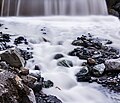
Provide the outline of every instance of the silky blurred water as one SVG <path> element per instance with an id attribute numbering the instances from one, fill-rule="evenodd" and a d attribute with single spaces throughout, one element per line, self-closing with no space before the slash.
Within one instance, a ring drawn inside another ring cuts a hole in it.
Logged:
<path id="1" fill-rule="evenodd" d="M 69 15 L 73 16 L 80 15 L 105 15 L 107 14 L 107 10 L 106 1 L 104 0 L 3 0 L 1 1 L 0 1 L 2 5 L 1 6 L 1 16 L 38 16 L 42 15 L 43 16 L 64 15 Z"/>

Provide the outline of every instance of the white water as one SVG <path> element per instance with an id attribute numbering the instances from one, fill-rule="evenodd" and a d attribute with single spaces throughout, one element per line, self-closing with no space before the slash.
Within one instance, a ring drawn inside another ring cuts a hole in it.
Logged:
<path id="1" fill-rule="evenodd" d="M 31 43 L 30 45 L 34 48 L 33 53 L 34 51 L 34 63 L 32 63 L 33 59 L 29 60 L 27 67 L 31 69 L 30 73 L 31 72 L 37 73 L 38 72 L 33 70 L 35 64 L 39 65 L 41 68 L 41 73 L 43 77 L 47 80 L 49 79 L 53 81 L 54 83 L 54 87 L 47 89 L 43 89 L 44 93 L 51 94 L 55 95 L 65 103 L 120 103 L 119 98 L 120 98 L 120 94 L 116 94 L 112 92 L 110 92 L 105 88 L 95 83 L 90 84 L 88 83 L 78 83 L 74 75 L 80 70 L 81 66 L 80 66 L 83 61 L 84 60 L 80 60 L 76 57 L 71 57 L 66 54 L 74 48 L 71 44 L 72 41 L 82 34 L 85 34 L 90 33 L 98 37 L 112 40 L 113 42 L 112 46 L 116 47 L 120 49 L 120 23 L 118 19 L 114 17 L 109 16 L 103 17 L 105 16 L 89 16 L 87 17 L 47 17 L 21 18 L 0 18 L 0 22 L 6 25 L 0 28 L 0 31 L 2 31 L 5 33 L 9 33 L 17 35 L 24 35 Z M 60 67 L 56 65 L 57 61 L 53 59 L 53 58 L 56 53 L 61 53 L 65 55 L 65 58 L 72 61 L 74 65 L 74 67 L 68 68 Z M 44 37 L 48 39 L 51 43 L 43 42 L 42 41 L 41 37 Z M 46 35 L 43 34 L 43 31 L 40 30 L 44 28 Z M 61 41 L 63 45 L 58 45 L 57 43 Z M 3 28 L 8 27 L 8 30 Z"/>
<path id="2" fill-rule="evenodd" d="M 2 3 L 1 15 L 2 17 L 4 13 L 5 16 L 10 16 L 8 15 L 12 12 L 16 12 L 11 14 L 15 14 L 15 16 L 20 16 L 29 15 L 33 16 L 38 15 L 42 15 L 47 16 L 52 15 L 50 16 L 55 15 L 74 15 L 72 16 L 81 15 L 106 15 L 107 13 L 107 8 L 105 0 L 14 0 L 16 1 L 12 0 L 10 4 L 10 0 L 3 0 Z M 7 14 L 5 14 L 6 10 L 5 9 L 7 6 Z M 16 10 L 12 11 L 9 11 L 14 9 L 15 9 L 14 6 L 15 8 L 16 6 Z M 13 2 L 17 2 L 17 4 L 15 3 Z M 4 3 L 5 2 L 7 3 Z"/>

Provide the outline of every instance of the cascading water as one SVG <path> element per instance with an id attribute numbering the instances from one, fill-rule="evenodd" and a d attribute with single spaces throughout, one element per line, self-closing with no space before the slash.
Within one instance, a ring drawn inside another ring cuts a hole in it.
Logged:
<path id="1" fill-rule="evenodd" d="M 107 14 L 107 8 L 105 0 L 2 0 L 1 12 L 1 16 L 6 16 L 13 15 L 13 14 L 17 16 L 26 16 L 24 15 L 33 16 L 40 15 L 44 16 L 49 15 L 47 16 L 52 15 L 74 15 L 72 16 L 79 15 L 103 15 Z M 15 9 L 17 10 L 13 10 L 13 8 Z M 7 10 L 4 9 L 7 8 Z M 18 3 L 13 3 L 16 2 Z"/>
<path id="2" fill-rule="evenodd" d="M 90 33 L 96 37 L 108 39 L 112 40 L 113 42 L 112 46 L 120 50 L 119 41 L 120 43 L 120 23 L 118 19 L 110 16 L 82 16 L 76 17 L 79 15 L 107 15 L 107 8 L 105 0 L 0 0 L 1 7 L 0 11 L 2 16 L 49 16 L 47 17 L 26 17 L 28 18 L 22 17 L 0 17 L 0 23 L 4 25 L 0 28 L 0 32 L 4 33 L 9 34 L 13 37 L 23 36 L 27 38 L 30 43 L 29 45 L 32 46 L 33 58 L 27 61 L 26 68 L 30 68 L 30 73 L 36 74 L 38 72 L 34 69 L 34 65 L 39 65 L 41 74 L 46 80 L 50 80 L 54 82 L 54 86 L 51 88 L 46 88 L 48 89 L 43 88 L 42 92 L 48 94 L 57 96 L 64 103 L 120 103 L 120 93 L 115 93 L 111 91 L 105 87 L 105 88 L 98 84 L 94 83 L 84 83 L 76 81 L 76 73 L 84 66 L 81 66 L 85 61 L 73 56 L 72 57 L 67 54 L 75 48 L 71 44 L 73 40 L 74 40 L 81 35 Z M 62 67 L 58 66 L 58 62 L 64 59 L 69 60 L 73 63 L 73 67 Z M 64 58 L 57 60 L 54 59 L 54 56 L 59 53 L 64 55 Z M 48 17 L 51 15 L 64 15 L 66 16 Z M 44 37 L 49 42 L 42 42 Z M 20 45 L 17 46 L 24 49 L 24 45 Z M 70 15 L 67 18 L 66 15 Z"/>

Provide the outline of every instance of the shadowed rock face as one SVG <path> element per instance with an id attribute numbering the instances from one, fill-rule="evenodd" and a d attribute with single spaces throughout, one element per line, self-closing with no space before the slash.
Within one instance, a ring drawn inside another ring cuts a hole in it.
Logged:
<path id="1" fill-rule="evenodd" d="M 120 0 L 106 0 L 108 8 L 109 15 L 110 14 L 116 16 L 120 18 Z"/>

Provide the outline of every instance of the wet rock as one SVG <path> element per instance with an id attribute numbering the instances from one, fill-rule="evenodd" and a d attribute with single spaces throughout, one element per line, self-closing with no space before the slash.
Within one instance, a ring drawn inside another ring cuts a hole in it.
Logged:
<path id="1" fill-rule="evenodd" d="M 106 44 L 112 44 L 112 41 L 111 40 L 107 40 Z"/>
<path id="2" fill-rule="evenodd" d="M 19 74 L 20 73 L 22 75 L 28 75 L 29 73 L 29 69 L 24 68 L 26 67 L 21 67 L 20 70 Z"/>
<path id="3" fill-rule="evenodd" d="M 39 93 L 42 89 L 43 88 L 43 84 L 40 82 L 38 82 L 34 84 L 32 88 L 34 92 L 35 93 Z"/>
<path id="4" fill-rule="evenodd" d="M 15 46 L 11 46 L 9 45 L 5 42 L 0 42 L 0 51 L 2 51 L 13 47 Z"/>
<path id="5" fill-rule="evenodd" d="M 80 65 L 83 66 L 87 66 L 88 65 L 87 62 L 84 62 Z"/>
<path id="6" fill-rule="evenodd" d="M 102 64 L 95 65 L 92 69 L 91 71 L 92 71 L 93 76 L 98 76 L 98 77 L 103 75 L 103 74 L 105 70 L 105 66 L 102 62 Z"/>
<path id="7" fill-rule="evenodd" d="M 96 63 L 100 64 L 105 62 L 105 60 L 112 59 L 116 59 L 120 57 L 119 54 L 119 50 L 118 50 L 115 48 L 109 46 L 107 46 L 113 42 L 110 40 L 96 38 L 85 36 L 80 36 L 82 37 L 78 37 L 77 40 L 74 40 L 73 43 L 77 43 L 77 41 L 84 41 L 86 42 L 87 40 L 87 45 L 89 46 L 81 45 L 83 44 L 79 45 L 83 47 L 76 48 L 72 51 L 67 54 L 71 56 L 76 56 L 80 59 L 83 59 L 88 60 L 86 59 L 91 58 L 95 60 L 96 62 Z M 104 44 L 105 43 L 107 44 Z"/>
<path id="8" fill-rule="evenodd" d="M 0 27 L 4 26 L 2 25 L 5 25 L 0 23 Z"/>
<path id="9" fill-rule="evenodd" d="M 8 29 L 6 26 L 5 29 Z"/>
<path id="10" fill-rule="evenodd" d="M 106 71 L 110 71 L 115 72 L 115 71 L 120 72 L 120 59 L 110 59 L 112 60 L 107 60 L 105 61 Z"/>
<path id="11" fill-rule="evenodd" d="M 82 81 L 89 82 L 97 82 L 102 85 L 111 89 L 115 90 L 115 89 L 119 91 L 119 86 L 115 86 L 120 84 L 118 83 L 119 79 L 115 79 L 114 77 L 116 77 L 120 71 L 120 60 L 117 58 L 120 58 L 119 51 L 119 50 L 113 47 L 109 46 L 113 42 L 110 40 L 98 38 L 93 38 L 93 36 L 85 35 L 80 36 L 82 37 L 77 37 L 77 40 L 74 40 L 71 45 L 78 46 L 80 47 L 77 47 L 72 51 L 67 54 L 71 56 L 76 56 L 80 59 L 88 60 L 81 65 L 84 66 L 76 75 L 77 81 L 80 82 L 84 82 Z M 107 78 L 111 77 L 113 79 L 111 80 L 110 78 L 110 80 Z M 94 77 L 96 79 L 91 79 Z M 110 60 L 113 59 L 112 61 Z M 101 78 L 102 76 L 102 80 Z"/>
<path id="12" fill-rule="evenodd" d="M 92 58 L 97 59 L 97 58 L 101 58 L 102 57 L 102 53 L 99 51 L 95 51 L 93 54 Z"/>
<path id="13" fill-rule="evenodd" d="M 44 80 L 44 78 L 40 76 L 42 75 L 39 73 L 40 74 L 37 73 L 33 74 L 35 73 L 30 73 L 30 75 L 38 79 L 36 80 L 39 82 L 43 82 Z"/>
<path id="14" fill-rule="evenodd" d="M 70 51 L 68 55 L 72 56 L 76 56 L 80 58 L 78 59 L 83 59 L 87 60 L 88 58 L 92 57 L 93 52 L 92 54 L 93 50 L 86 48 L 75 48 L 71 53 Z"/>
<path id="15" fill-rule="evenodd" d="M 41 70 L 40 66 L 36 65 L 35 64 L 34 70 Z"/>
<path id="16" fill-rule="evenodd" d="M 61 103 L 63 102 L 56 97 L 57 96 L 47 95 L 43 93 L 37 93 L 35 94 L 36 98 L 36 103 Z"/>
<path id="17" fill-rule="evenodd" d="M 12 73 L 12 72 L 5 71 L 1 73 L 0 74 L 0 103 L 33 103 L 30 99 L 28 95 L 29 95 L 30 91 L 29 87 L 28 87 L 22 83 L 21 78 L 18 76 Z"/>
<path id="18" fill-rule="evenodd" d="M 83 67 L 75 76 L 76 76 L 78 82 L 88 82 L 91 78 L 90 74 L 89 76 L 89 71 L 87 67 Z"/>
<path id="19" fill-rule="evenodd" d="M 59 59 L 64 57 L 64 55 L 62 54 L 56 54 L 54 57 L 54 59 Z"/>
<path id="20" fill-rule="evenodd" d="M 57 65 L 59 66 L 68 67 L 73 67 L 73 65 L 72 61 L 68 60 L 64 60 L 66 59 L 58 61 Z"/>
<path id="21" fill-rule="evenodd" d="M 6 62 L 1 61 L 0 64 L 0 69 L 7 70 L 9 69 L 9 67 L 6 63 Z"/>
<path id="22" fill-rule="evenodd" d="M 0 41 L 3 42 L 10 42 L 10 35 L 8 34 L 1 34 L 0 37 Z"/>
<path id="23" fill-rule="evenodd" d="M 44 82 L 43 87 L 45 88 L 49 88 L 54 86 L 52 85 L 54 85 L 52 81 L 48 80 Z"/>
<path id="24" fill-rule="evenodd" d="M 117 77 L 105 77 L 103 78 L 104 77 L 100 78 L 97 80 L 97 83 L 101 84 L 102 86 L 106 87 L 111 90 L 113 91 L 114 89 L 114 93 L 115 92 L 119 93 L 120 91 L 120 79 Z"/>
<path id="25" fill-rule="evenodd" d="M 24 44 L 28 45 L 27 39 L 25 39 L 25 38 L 21 36 L 19 37 L 14 40 L 14 44 L 16 45 L 24 43 Z"/>
<path id="26" fill-rule="evenodd" d="M 3 52 L 5 53 L 0 54 L 1 60 L 2 61 L 4 61 L 12 67 L 18 68 L 23 67 L 24 67 L 25 62 L 23 58 L 21 57 L 19 51 L 18 53 L 17 49 L 10 49 L 10 50 Z"/>
<path id="27" fill-rule="evenodd" d="M 21 78 L 23 83 L 24 83 L 28 86 L 32 88 L 34 84 L 37 80 L 37 78 L 33 76 L 30 75 L 24 76 L 22 74 Z"/>
<path id="28" fill-rule="evenodd" d="M 28 60 L 34 57 L 32 55 L 33 53 L 27 50 L 25 50 L 19 49 L 21 56 L 26 60 Z"/>
<path id="29" fill-rule="evenodd" d="M 96 63 L 95 59 L 89 58 L 87 60 L 87 64 L 91 65 L 95 65 Z"/>
<path id="30" fill-rule="evenodd" d="M 119 54 L 119 50 L 113 47 L 108 47 L 108 52 L 113 53 L 115 53 L 117 56 Z"/>
<path id="31" fill-rule="evenodd" d="M 49 42 L 50 42 L 50 41 L 43 37 L 42 38 L 44 42 Z"/>
<path id="32" fill-rule="evenodd" d="M 83 41 L 81 40 L 74 40 L 72 43 L 72 45 L 79 46 L 83 46 Z"/>

